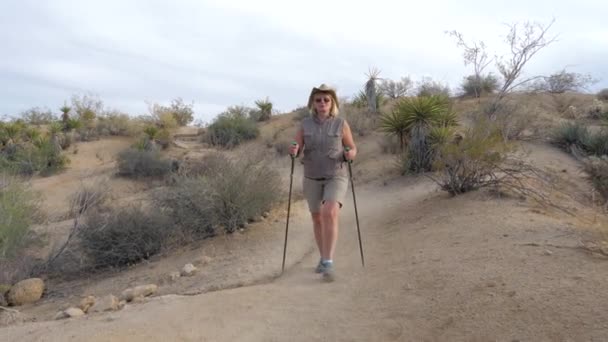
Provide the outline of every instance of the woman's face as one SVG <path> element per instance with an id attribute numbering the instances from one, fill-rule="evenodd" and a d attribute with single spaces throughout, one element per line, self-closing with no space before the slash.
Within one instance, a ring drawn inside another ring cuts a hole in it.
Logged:
<path id="1" fill-rule="evenodd" d="M 319 93 L 314 96 L 314 106 L 317 113 L 322 114 L 329 114 L 331 108 L 332 102 L 332 98 L 329 94 Z"/>

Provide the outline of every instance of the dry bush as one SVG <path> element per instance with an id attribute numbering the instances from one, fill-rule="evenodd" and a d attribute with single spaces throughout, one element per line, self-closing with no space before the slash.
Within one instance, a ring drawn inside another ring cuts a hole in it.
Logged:
<path id="1" fill-rule="evenodd" d="M 169 174 L 173 168 L 172 162 L 169 160 L 163 159 L 158 151 L 154 150 L 143 150 L 134 148 L 130 148 L 123 151 L 118 155 L 118 174 L 123 176 L 136 178 L 141 177 L 161 177 Z"/>
<path id="2" fill-rule="evenodd" d="M 270 166 L 268 158 L 264 157 L 263 152 L 257 153 L 248 152 L 233 161 L 221 153 L 212 154 L 206 157 L 204 163 L 205 167 L 200 169 L 197 176 L 188 176 L 178 180 L 176 186 L 168 190 L 166 194 L 160 196 L 158 202 L 159 207 L 165 208 L 171 217 L 178 222 L 185 234 L 189 231 L 196 235 L 206 236 L 216 233 L 218 227 L 222 227 L 226 232 L 232 232 L 250 220 L 270 209 L 279 198 L 282 185 L 280 176 L 276 170 Z"/>
<path id="3" fill-rule="evenodd" d="M 503 187 L 524 196 L 531 195 L 541 199 L 543 195 L 526 186 L 524 181 L 528 178 L 541 178 L 541 172 L 529 165 L 526 165 L 516 153 L 514 146 L 506 142 L 503 138 L 499 128 L 485 120 L 481 120 L 464 133 L 464 138 L 457 143 L 446 144 L 439 151 L 439 155 L 434 164 L 437 175 L 428 176 L 437 183 L 441 189 L 453 195 L 457 195 L 485 187 Z"/>
<path id="4" fill-rule="evenodd" d="M 600 90 L 596 95 L 599 100 L 604 101 L 608 101 L 608 88 L 607 88 Z"/>
<path id="5" fill-rule="evenodd" d="M 583 162 L 585 172 L 588 174 L 588 179 L 590 180 L 594 187 L 600 194 L 604 200 L 604 201 L 608 201 L 608 156 L 604 155 L 600 157 L 594 156 L 585 159 Z"/>
<path id="6" fill-rule="evenodd" d="M 135 136 L 139 131 L 139 126 L 126 114 L 115 111 L 111 111 L 102 114 L 98 117 L 95 125 L 98 135 L 103 136 Z"/>
<path id="7" fill-rule="evenodd" d="M 552 132 L 551 142 L 557 146 L 569 152 L 570 152 L 573 146 L 579 149 L 585 149 L 585 145 L 589 142 L 590 133 L 587 127 L 580 122 L 576 121 L 577 122 L 569 122 L 563 123 Z"/>
<path id="8" fill-rule="evenodd" d="M 523 133 L 527 130 L 534 130 L 534 120 L 538 115 L 530 110 L 529 107 L 519 104 L 513 101 L 507 101 L 498 103 L 494 109 L 495 121 L 500 130 L 502 136 L 505 141 L 521 139 L 523 137 Z"/>
<path id="9" fill-rule="evenodd" d="M 342 110 L 342 114 L 347 121 L 350 127 L 353 134 L 357 134 L 360 136 L 364 136 L 375 130 L 377 125 L 377 115 L 371 113 L 365 108 L 360 108 L 353 106 L 345 106 Z"/>
<path id="10" fill-rule="evenodd" d="M 608 105 L 604 104 L 601 100 L 594 99 L 592 104 L 587 108 L 587 114 L 590 118 L 595 119 L 608 119 Z"/>
<path id="11" fill-rule="evenodd" d="M 106 213 L 96 210 L 87 212 L 85 221 L 79 232 L 79 239 L 82 250 L 88 258 L 87 262 L 88 266 L 94 268 L 119 267 L 133 264 L 159 253 L 172 232 L 173 226 L 165 215 L 155 210 L 148 212 L 137 206 L 130 206 L 122 208 L 113 209 Z"/>

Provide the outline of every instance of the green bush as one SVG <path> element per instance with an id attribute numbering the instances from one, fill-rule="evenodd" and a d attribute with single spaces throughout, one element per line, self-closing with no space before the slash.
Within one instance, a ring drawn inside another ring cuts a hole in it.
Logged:
<path id="1" fill-rule="evenodd" d="M 498 87 L 498 79 L 491 74 L 484 76 L 480 76 L 478 80 L 475 75 L 470 75 L 464 79 L 461 86 L 464 96 L 468 96 L 479 97 L 485 94 L 490 94 L 496 91 Z"/>
<path id="2" fill-rule="evenodd" d="M 583 148 L 587 153 L 598 156 L 608 155 L 608 130 L 604 128 L 600 131 L 589 134 L 586 139 L 580 142 Z"/>
<path id="3" fill-rule="evenodd" d="M 163 159 L 157 150 L 143 150 L 132 148 L 120 152 L 117 159 L 118 163 L 118 174 L 123 176 L 136 178 L 143 177 L 160 177 L 169 174 L 172 170 L 172 161 Z"/>
<path id="4" fill-rule="evenodd" d="M 79 231 L 79 239 L 82 250 L 89 259 L 88 264 L 94 268 L 117 267 L 131 265 L 161 252 L 172 232 L 173 227 L 167 217 L 161 213 L 156 211 L 147 212 L 137 206 L 130 206 L 125 208 L 113 209 L 106 213 L 94 210 L 87 213 L 84 224 Z"/>
<path id="5" fill-rule="evenodd" d="M 237 107 L 232 107 L 226 112 L 220 114 L 208 128 L 205 138 L 210 145 L 232 148 L 248 140 L 255 139 L 259 134 L 259 130 L 254 121 L 250 119 L 246 113 Z"/>
<path id="6" fill-rule="evenodd" d="M 493 126 L 486 121 L 476 122 L 473 127 L 467 130 L 463 138 L 457 143 L 444 144 L 438 150 L 438 154 L 433 163 L 438 175 L 437 178 L 432 177 L 440 186 L 442 190 L 454 195 L 460 194 L 491 185 L 499 185 L 501 180 L 500 176 L 502 164 L 506 161 L 507 155 L 511 150 L 509 145 L 504 141 L 498 128 Z"/>
<path id="7" fill-rule="evenodd" d="M 62 149 L 58 141 L 54 138 L 45 137 L 43 138 L 36 138 L 36 140 L 30 143 L 26 143 L 14 144 L 3 149 L 0 153 L 0 169 L 15 174 L 19 174 L 27 176 L 31 176 L 38 172 L 44 176 L 58 172 L 64 169 L 69 162 L 69 159 L 61 153 Z"/>
<path id="8" fill-rule="evenodd" d="M 449 97 L 451 92 L 448 86 L 441 83 L 433 80 L 429 78 L 424 78 L 420 83 L 418 87 L 417 96 L 422 97 L 434 96 L 438 96 Z"/>
<path id="9" fill-rule="evenodd" d="M 584 149 L 586 144 L 588 144 L 590 136 L 590 132 L 586 126 L 579 122 L 566 122 L 557 127 L 552 134 L 551 140 L 553 144 L 560 147 L 565 150 L 569 151 L 573 146 L 577 148 Z"/>
<path id="10" fill-rule="evenodd" d="M 39 200 L 35 193 L 16 179 L 9 176 L 0 174 L 0 264 L 5 259 L 14 257 L 25 244 L 27 235 L 31 226 L 35 221 L 39 214 Z"/>

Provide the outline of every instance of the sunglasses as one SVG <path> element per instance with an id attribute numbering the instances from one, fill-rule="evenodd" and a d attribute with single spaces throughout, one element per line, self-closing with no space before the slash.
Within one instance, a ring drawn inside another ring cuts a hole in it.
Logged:
<path id="1" fill-rule="evenodd" d="M 316 98 L 315 101 L 317 103 L 326 102 L 324 103 L 328 103 L 332 100 L 329 98 Z"/>

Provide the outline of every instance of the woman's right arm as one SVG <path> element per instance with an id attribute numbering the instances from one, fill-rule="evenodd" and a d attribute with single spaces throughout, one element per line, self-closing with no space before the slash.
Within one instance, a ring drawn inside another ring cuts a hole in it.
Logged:
<path id="1" fill-rule="evenodd" d="M 295 156 L 299 156 L 301 149 L 304 145 L 303 136 L 303 129 L 301 128 L 300 127 L 296 133 L 294 140 L 295 141 L 297 145 L 291 145 L 290 148 L 290 154 Z"/>

